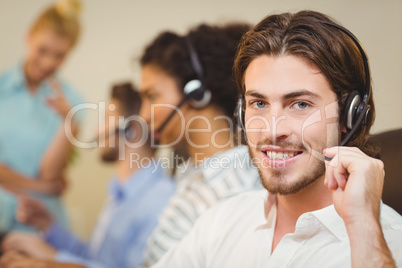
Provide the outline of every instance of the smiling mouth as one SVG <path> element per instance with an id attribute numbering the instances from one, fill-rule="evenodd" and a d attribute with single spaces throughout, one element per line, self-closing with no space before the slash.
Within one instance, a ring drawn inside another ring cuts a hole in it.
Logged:
<path id="1" fill-rule="evenodd" d="M 267 157 L 273 160 L 283 160 L 287 159 L 292 158 L 300 154 L 302 154 L 302 151 L 287 151 L 289 152 L 284 151 L 280 152 L 276 151 L 262 151 Z"/>

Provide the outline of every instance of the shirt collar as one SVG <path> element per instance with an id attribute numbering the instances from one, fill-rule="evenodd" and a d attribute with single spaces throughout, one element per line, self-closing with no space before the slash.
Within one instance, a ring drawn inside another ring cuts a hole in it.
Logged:
<path id="1" fill-rule="evenodd" d="M 20 89 L 26 86 L 26 80 L 23 68 L 23 63 L 21 62 L 11 70 L 9 84 L 10 82 L 10 86 L 7 88 L 10 90 L 15 90 Z"/>
<path id="2" fill-rule="evenodd" d="M 318 220 L 336 237 L 341 241 L 346 239 L 347 238 L 348 238 L 346 227 L 343 220 L 336 211 L 334 207 L 334 205 L 330 205 L 319 210 L 314 211 L 304 214 L 308 214 L 312 215 Z"/>
<path id="3" fill-rule="evenodd" d="M 25 63 L 21 62 L 11 70 L 11 74 L 9 82 L 11 86 L 7 87 L 9 91 L 15 90 L 26 89 L 27 87 L 27 83 L 25 74 L 24 69 L 24 64 Z M 52 91 L 48 82 L 46 80 L 40 83 L 38 90 L 38 93 L 45 95 L 50 94 Z"/>
<path id="4" fill-rule="evenodd" d="M 146 191 L 147 188 L 152 186 L 155 182 L 155 180 L 159 180 L 165 176 L 161 167 L 157 166 L 152 162 L 149 167 L 143 168 L 138 170 L 130 175 L 129 179 L 123 184 L 117 177 L 113 178 L 109 185 L 109 194 L 114 200 L 119 202 L 123 202 L 129 199 L 134 196 Z"/>
<path id="5" fill-rule="evenodd" d="M 330 232 L 341 241 L 348 238 L 347 231 L 344 222 L 335 209 L 333 204 L 331 205 L 315 211 L 305 213 L 300 216 L 296 224 L 296 228 L 311 228 L 311 221 L 307 220 L 313 217 L 321 224 Z M 261 217 L 258 219 L 256 230 L 271 228 L 275 228 L 277 209 L 277 200 L 276 195 L 269 194 L 266 190 L 262 194 L 262 200 L 260 209 L 260 213 Z"/>

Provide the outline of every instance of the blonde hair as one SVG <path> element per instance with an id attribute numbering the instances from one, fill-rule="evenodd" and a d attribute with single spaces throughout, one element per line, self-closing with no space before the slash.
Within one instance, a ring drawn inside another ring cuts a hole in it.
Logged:
<path id="1" fill-rule="evenodd" d="M 81 30 L 80 22 L 79 21 L 79 17 L 81 10 L 81 4 L 79 0 L 59 0 L 57 3 L 51 6 L 44 11 L 36 20 L 33 24 L 30 30 L 30 33 L 34 33 L 40 30 L 49 29 L 55 31 L 56 33 L 66 37 L 71 41 L 71 46 L 74 46 L 78 40 Z"/>

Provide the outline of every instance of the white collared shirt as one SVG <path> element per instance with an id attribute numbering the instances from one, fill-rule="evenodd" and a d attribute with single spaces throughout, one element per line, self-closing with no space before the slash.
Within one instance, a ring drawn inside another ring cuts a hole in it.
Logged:
<path id="1" fill-rule="evenodd" d="M 276 218 L 276 196 L 268 194 L 265 190 L 242 194 L 218 205 L 204 214 L 197 222 L 193 229 L 174 250 L 169 251 L 154 267 L 172 268 L 189 267 L 242 267 L 351 267 L 351 261 L 349 240 L 343 220 L 337 213 L 332 205 L 316 211 L 305 213 L 299 217 L 294 233 L 285 235 L 277 246 L 271 255 L 271 250 Z M 398 267 L 402 267 L 402 217 L 388 206 L 381 204 L 381 222 L 385 238 Z M 264 211 L 266 206 L 269 211 Z"/>

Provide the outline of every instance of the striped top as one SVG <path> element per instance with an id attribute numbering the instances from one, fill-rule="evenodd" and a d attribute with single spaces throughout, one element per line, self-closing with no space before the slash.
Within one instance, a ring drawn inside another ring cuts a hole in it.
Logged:
<path id="1" fill-rule="evenodd" d="M 170 249 L 177 245 L 181 240 L 192 228 L 196 220 L 202 213 L 220 201 L 246 191 L 254 190 L 262 188 L 257 170 L 251 163 L 248 151 L 247 146 L 239 146 L 218 154 L 205 160 L 201 164 L 196 167 L 194 165 L 190 166 L 188 162 L 181 165 L 176 172 L 176 176 L 178 184 L 177 191 L 170 201 L 167 207 L 160 218 L 158 227 L 154 231 L 149 240 L 145 258 L 145 266 L 150 266 L 154 264 Z"/>

